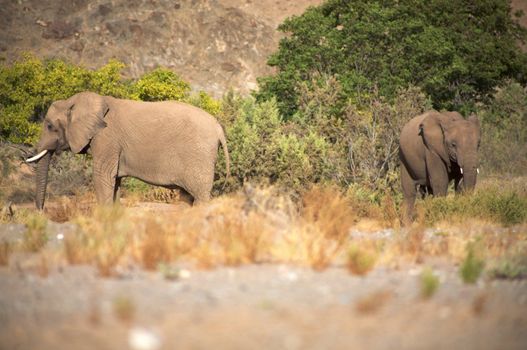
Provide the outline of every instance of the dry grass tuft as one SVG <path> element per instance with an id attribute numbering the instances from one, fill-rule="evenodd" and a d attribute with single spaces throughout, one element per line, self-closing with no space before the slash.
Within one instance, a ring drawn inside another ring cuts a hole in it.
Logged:
<path id="1" fill-rule="evenodd" d="M 356 218 L 347 200 L 336 187 L 321 187 L 315 186 L 304 195 L 302 202 L 303 205 L 298 223 L 297 222 L 298 229 L 304 237 L 304 247 L 310 265 L 315 269 L 320 270 L 326 268 L 331 263 L 334 258 L 342 249 L 349 238 L 349 230 Z"/>
<path id="2" fill-rule="evenodd" d="M 370 272 L 374 267 L 377 260 L 377 254 L 375 250 L 371 247 L 365 246 L 360 247 L 356 245 L 351 245 L 348 251 L 347 260 L 347 267 L 349 271 L 353 274 L 363 276 Z"/>
<path id="3" fill-rule="evenodd" d="M 355 310 L 362 314 L 371 314 L 379 311 L 382 307 L 386 305 L 389 300 L 393 297 L 393 292 L 385 290 L 380 290 L 358 300 L 355 305 Z"/>
<path id="4" fill-rule="evenodd" d="M 60 197 L 54 205 L 46 210 L 48 218 L 53 221 L 61 223 L 71 220 L 78 216 L 87 215 L 92 212 L 95 202 L 94 194 L 88 193 L 84 193 L 86 194 L 69 197 L 65 196 Z"/>
<path id="5" fill-rule="evenodd" d="M 489 299 L 489 293 L 486 291 L 482 291 L 475 297 L 472 303 L 472 310 L 474 314 L 478 316 L 482 315 L 485 309 L 485 305 L 486 305 Z"/>
<path id="6" fill-rule="evenodd" d="M 421 272 L 420 279 L 421 295 L 423 299 L 428 299 L 434 295 L 438 288 L 440 283 L 439 278 L 435 275 L 433 270 L 428 267 Z"/>
<path id="7" fill-rule="evenodd" d="M 113 301 L 113 311 L 116 318 L 124 323 L 128 324 L 132 322 L 135 316 L 136 312 L 135 304 L 133 302 L 129 297 L 123 296 L 117 296 Z"/>
<path id="8" fill-rule="evenodd" d="M 170 244 L 169 238 L 162 225 L 152 218 L 148 218 L 145 225 L 145 233 L 143 241 L 142 239 L 141 252 L 141 256 L 142 264 L 146 269 L 153 270 L 157 268 L 159 264 L 169 262 L 172 258 L 169 244 Z"/>
<path id="9" fill-rule="evenodd" d="M 37 252 L 44 247 L 48 240 L 46 232 L 47 225 L 47 221 L 46 217 L 39 213 L 35 213 L 28 216 L 25 222 L 27 229 L 24 235 L 22 244 L 25 250 L 31 252 Z"/>
<path id="10" fill-rule="evenodd" d="M 41 254 L 40 256 L 39 263 L 37 266 L 37 274 L 42 278 L 47 278 L 49 274 L 49 264 L 48 259 L 45 254 Z"/>
<path id="11" fill-rule="evenodd" d="M 126 249 L 131 247 L 130 232 L 130 223 L 124 212 L 124 208 L 118 206 L 102 207 L 96 208 L 92 217 L 80 216 L 75 221 L 78 225 L 77 232 L 73 235 L 66 236 L 64 247 L 67 260 L 70 264 L 89 263 L 95 263 L 101 276 L 107 277 L 114 275 L 116 266 L 123 255 Z"/>
<path id="12" fill-rule="evenodd" d="M 7 266 L 9 263 L 9 259 L 13 251 L 13 246 L 10 242 L 6 240 L 2 240 L 0 243 L 0 266 Z"/>

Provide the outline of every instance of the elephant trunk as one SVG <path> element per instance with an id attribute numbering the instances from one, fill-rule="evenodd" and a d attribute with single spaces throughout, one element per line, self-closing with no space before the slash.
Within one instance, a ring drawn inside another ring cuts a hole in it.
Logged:
<path id="1" fill-rule="evenodd" d="M 467 157 L 463 163 L 465 163 L 461 166 L 461 170 L 463 175 L 463 189 L 468 191 L 472 191 L 475 187 L 476 183 L 478 170 L 477 166 L 478 162 L 477 161 L 477 157 Z"/>
<path id="2" fill-rule="evenodd" d="M 36 198 L 35 202 L 38 210 L 42 210 L 44 206 L 45 197 L 48 177 L 48 171 L 52 152 L 47 152 L 39 161 L 37 166 L 36 187 Z"/>

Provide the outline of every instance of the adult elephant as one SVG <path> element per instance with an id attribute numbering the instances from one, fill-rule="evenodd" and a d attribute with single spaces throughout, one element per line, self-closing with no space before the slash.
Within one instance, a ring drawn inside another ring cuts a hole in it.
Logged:
<path id="1" fill-rule="evenodd" d="M 400 137 L 400 152 L 402 189 L 405 202 L 405 221 L 411 221 L 417 190 L 423 195 L 428 194 L 439 196 L 446 196 L 449 183 L 453 180 L 456 193 L 466 190 L 471 190 L 475 187 L 478 170 L 478 152 L 480 140 L 480 126 L 478 118 L 473 115 L 466 120 L 457 112 L 445 112 L 429 111 L 412 119 L 403 127 Z"/>
<path id="2" fill-rule="evenodd" d="M 105 204 L 118 200 L 120 182 L 121 178 L 129 176 L 137 178 L 151 184 L 172 188 L 181 187 L 194 197 L 194 204 L 209 200 L 213 183 L 215 163 L 219 144 L 222 145 L 226 160 L 227 176 L 229 175 L 229 156 L 223 129 L 213 116 L 198 108 L 184 103 L 171 101 L 159 102 L 145 102 L 119 99 L 90 92 L 81 92 L 67 99 L 54 102 L 49 109 L 44 120 L 41 137 L 37 147 L 38 154 L 26 161 L 31 162 L 37 161 L 36 202 L 37 209 L 42 209 L 44 205 L 50 159 L 53 153 L 70 149 L 74 153 L 91 153 L 93 160 L 93 179 L 98 203 Z"/>

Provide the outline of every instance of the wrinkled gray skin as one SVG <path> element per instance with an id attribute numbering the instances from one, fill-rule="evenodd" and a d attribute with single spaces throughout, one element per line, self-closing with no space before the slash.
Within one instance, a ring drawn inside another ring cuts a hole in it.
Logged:
<path id="1" fill-rule="evenodd" d="M 219 143 L 223 148 L 229 174 L 229 158 L 223 129 L 213 116 L 198 108 L 184 103 L 170 101 L 162 102 L 146 102 L 118 99 L 89 92 L 81 92 L 68 99 L 54 102 L 50 107 L 44 120 L 42 134 L 37 147 L 38 152 L 48 150 L 47 154 L 37 161 L 36 207 L 41 210 L 44 205 L 48 169 L 52 153 L 70 149 L 74 153 L 91 153 L 93 158 L 93 179 L 98 203 L 105 204 L 118 200 L 121 177 L 131 176 L 151 184 L 172 188 L 183 188 L 194 197 L 194 204 L 209 200 L 213 182 L 215 165 Z"/>
<path id="2" fill-rule="evenodd" d="M 453 180 L 456 193 L 466 190 L 471 190 L 475 187 L 479 163 L 478 154 L 480 139 L 480 124 L 476 116 L 471 116 L 466 120 L 458 112 L 445 112 L 429 111 L 412 119 L 402 129 L 400 139 L 401 180 L 404 199 L 405 214 L 404 218 L 407 223 L 412 220 L 415 199 L 418 192 L 423 196 L 429 194 L 436 196 L 446 196 L 449 183 Z"/>

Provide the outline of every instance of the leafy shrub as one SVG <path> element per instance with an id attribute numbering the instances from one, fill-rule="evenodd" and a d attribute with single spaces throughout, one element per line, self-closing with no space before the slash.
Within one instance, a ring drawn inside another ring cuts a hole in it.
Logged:
<path id="1" fill-rule="evenodd" d="M 38 252 L 47 243 L 48 239 L 46 232 L 47 225 L 47 221 L 46 217 L 38 213 L 30 215 L 26 219 L 26 225 L 27 229 L 24 234 L 23 243 L 23 248 L 30 252 Z"/>
<path id="2" fill-rule="evenodd" d="M 491 278 L 502 279 L 516 279 L 523 278 L 527 277 L 527 248 L 524 244 L 523 246 L 520 245 L 515 251 L 511 252 L 500 258 L 489 268 L 489 275 Z"/>
<path id="3" fill-rule="evenodd" d="M 376 255 L 373 251 L 353 245 L 348 249 L 347 264 L 348 269 L 352 274 L 359 275 L 365 275 L 372 270 L 375 265 L 377 259 Z"/>
<path id="4" fill-rule="evenodd" d="M 31 55 L 27 54 L 10 66 L 0 65 L 0 135 L 1 139 L 17 143 L 32 144 L 37 140 L 40 130 L 40 122 L 43 118 L 49 106 L 53 101 L 67 98 L 76 93 L 87 90 L 119 97 L 124 97 L 128 95 L 128 84 L 120 76 L 120 72 L 125 65 L 116 61 L 111 61 L 106 65 L 94 71 L 56 59 L 42 61 Z"/>
<path id="5" fill-rule="evenodd" d="M 421 294 L 422 298 L 429 298 L 434 295 L 438 288 L 440 283 L 438 277 L 436 276 L 431 268 L 427 267 L 422 272 L 420 276 Z"/>
<path id="6" fill-rule="evenodd" d="M 165 68 L 157 68 L 139 78 L 132 86 L 132 96 L 133 98 L 145 101 L 154 101 L 175 100 L 180 101 L 188 98 L 191 89 L 189 84 L 181 79 L 177 74 Z"/>
<path id="7" fill-rule="evenodd" d="M 53 157 L 49 172 L 48 184 L 50 192 L 55 196 L 68 195 L 78 195 L 92 189 L 92 164 L 91 157 L 84 155 L 79 155 L 68 152 L 64 152 L 58 156 Z"/>
<path id="8" fill-rule="evenodd" d="M 372 96 L 363 102 L 361 106 L 349 105 L 346 115 L 348 122 L 347 129 L 349 133 L 347 137 L 347 144 L 352 182 L 359 183 L 377 189 L 392 189 L 399 186 L 399 155 L 398 157 L 400 131 L 407 121 L 428 109 L 430 105 L 426 97 L 418 88 L 413 87 L 404 90 L 400 90 L 393 103 L 389 103 L 375 91 Z"/>
<path id="9" fill-rule="evenodd" d="M 473 217 L 492 220 L 507 225 L 512 225 L 525 222 L 527 221 L 527 196 L 520 194 L 515 190 L 509 189 L 504 190 L 498 187 L 492 187 L 479 189 L 471 195 L 428 198 L 417 205 L 423 205 L 425 212 L 426 222 L 431 223 L 456 217 L 460 218 Z"/>
<path id="10" fill-rule="evenodd" d="M 298 111 L 300 99 L 297 87 L 299 81 L 310 81 L 312 77 L 322 73 L 336 77 L 344 89 L 340 101 L 352 100 L 354 104 L 378 85 L 381 95 L 390 98 L 397 96 L 397 90 L 412 84 L 418 86 L 431 97 L 437 109 L 470 109 L 475 101 L 484 101 L 492 94 L 494 86 L 498 85 L 508 78 L 517 78 L 524 84 L 527 79 L 527 57 L 518 44 L 518 38 L 525 39 L 526 31 L 517 21 L 518 15 L 512 16 L 509 0 L 491 0 L 483 2 L 463 1 L 446 2 L 442 0 L 417 1 L 413 0 L 386 1 L 376 0 L 330 0 L 317 7 L 311 7 L 301 15 L 289 18 L 278 29 L 287 34 L 280 42 L 279 50 L 269 58 L 268 64 L 276 69 L 276 74 L 259 79 L 259 101 L 275 97 L 282 114 L 288 119 Z"/>
<path id="11" fill-rule="evenodd" d="M 481 247 L 479 246 L 477 240 L 473 242 L 469 242 L 466 247 L 466 256 L 461 265 L 459 272 L 464 282 L 472 284 L 476 283 L 484 269 L 485 263 L 481 254 Z"/>
<path id="12" fill-rule="evenodd" d="M 482 170 L 487 173 L 494 173 L 516 175 L 527 175 L 527 87 L 523 86 L 516 82 L 509 81 L 496 92 L 493 99 L 486 105 L 481 107 L 480 114 L 482 122 L 482 136 L 480 154 Z"/>

